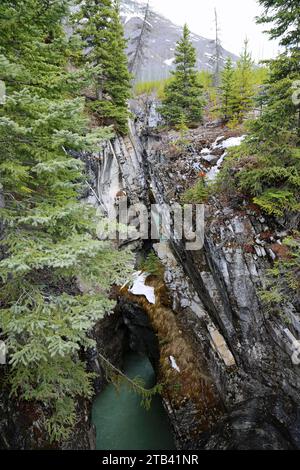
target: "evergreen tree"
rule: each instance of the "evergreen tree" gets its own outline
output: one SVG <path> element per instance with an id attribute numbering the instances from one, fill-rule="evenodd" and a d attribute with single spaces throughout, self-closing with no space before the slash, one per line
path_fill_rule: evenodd
<path id="1" fill-rule="evenodd" d="M 119 253 L 108 244 L 95 238 L 97 221 L 93 210 L 78 200 L 83 183 L 83 164 L 78 160 L 71 157 L 68 150 L 91 151 L 112 134 L 102 129 L 90 133 L 83 100 L 72 96 L 75 83 L 79 86 L 78 74 L 67 71 L 70 51 L 62 26 L 62 20 L 68 13 L 65 0 L 46 3 L 41 0 L 12 1 L 2 0 L 0 6 L 0 79 L 6 82 L 7 94 L 5 103 L 0 106 L 0 140 L 2 147 L 0 158 L 0 177 L 4 199 L 0 213 L 4 229 L 0 243 L 2 256 L 0 263 L 0 328 L 8 349 L 9 361 L 9 382 L 12 392 L 21 399 L 41 402 L 48 418 L 45 424 L 52 439 L 57 440 L 67 437 L 69 431 L 76 421 L 76 397 L 92 395 L 91 374 L 87 373 L 78 353 L 95 345 L 88 337 L 94 325 L 114 305 L 106 297 L 112 283 L 122 283 L 129 269 L 129 257 L 126 252 Z M 89 286 L 83 293 L 80 288 L 78 276 L 82 285 Z"/>
<path id="2" fill-rule="evenodd" d="M 232 60 L 229 56 L 226 61 L 225 66 L 221 74 L 221 84 L 220 88 L 221 94 L 221 112 L 222 118 L 226 121 L 230 121 L 233 117 L 233 111 L 234 91 L 234 87 L 235 71 L 233 65 Z"/>
<path id="3" fill-rule="evenodd" d="M 299 117 L 300 109 L 299 100 L 294 100 L 295 86 L 298 82 L 300 77 L 300 51 L 295 46 L 294 36 L 286 36 L 286 31 L 281 31 L 278 27 L 277 34 L 289 48 L 286 52 L 269 63 L 270 71 L 261 100 L 263 105 L 263 110 L 261 118 L 249 122 L 249 135 L 245 143 L 233 154 L 233 161 L 229 159 L 226 171 L 230 180 L 232 173 L 231 167 L 236 165 L 234 159 L 238 161 L 239 170 L 235 176 L 235 185 L 254 198 L 254 202 L 260 206 L 265 212 L 278 216 L 284 215 L 286 211 L 299 211 L 300 207 L 300 149 Z M 299 19 L 296 15 L 298 2 L 291 2 L 294 6 L 285 19 L 284 24 L 289 26 L 288 30 L 291 31 Z M 268 2 L 274 6 L 274 18 L 278 15 L 282 18 L 282 2 Z M 274 36 L 273 28 L 270 36 Z"/>
<path id="4" fill-rule="evenodd" d="M 298 0 L 259 0 L 260 5 L 264 7 L 264 13 L 261 17 L 257 18 L 257 23 L 268 24 L 272 24 L 271 28 L 269 32 L 271 39 L 276 39 L 280 38 L 280 44 L 289 48 L 299 49 L 300 33 L 300 5 Z"/>
<path id="5" fill-rule="evenodd" d="M 245 40 L 244 47 L 240 58 L 237 64 L 237 68 L 235 72 L 234 87 L 231 103 L 232 105 L 232 112 L 234 117 L 238 122 L 242 122 L 242 121 L 247 114 L 253 107 L 253 100 L 255 91 L 254 87 L 253 76 L 253 63 L 251 55 L 248 49 L 248 40 Z"/>
<path id="6" fill-rule="evenodd" d="M 172 72 L 173 77 L 169 84 L 167 84 L 165 91 L 165 97 L 160 112 L 169 125 L 177 125 L 184 122 L 188 125 L 198 124 L 202 119 L 203 108 L 204 104 L 203 95 L 203 88 L 198 79 L 196 67 L 196 51 L 190 40 L 190 33 L 187 25 L 185 25 L 182 38 L 177 44 L 175 55 L 176 70 Z"/>
<path id="7" fill-rule="evenodd" d="M 300 209 L 299 200 L 300 175 L 299 154 L 299 106 L 293 102 L 292 97 L 294 91 L 293 87 L 295 80 L 299 79 L 300 69 L 299 62 L 300 56 L 297 51 L 290 56 L 283 54 L 270 63 L 270 74 L 263 99 L 263 112 L 261 117 L 257 120 L 250 122 L 249 126 L 250 134 L 244 151 L 255 157 L 250 167 L 243 168 L 239 175 L 240 186 L 249 191 L 255 196 L 255 200 L 265 211 L 281 216 L 285 210 L 296 211 Z"/>
<path id="8" fill-rule="evenodd" d="M 96 76 L 95 91 L 95 98 L 91 105 L 91 109 L 97 116 L 100 124 L 112 124 L 116 130 L 126 135 L 129 115 L 128 100 L 130 96 L 131 85 L 130 82 L 131 78 L 128 68 L 128 63 L 125 51 L 126 45 L 123 28 L 120 18 L 119 5 L 118 0 L 86 0 L 84 3 L 79 0 L 80 10 L 74 17 L 78 27 L 78 31 L 86 47 L 86 51 L 84 55 L 84 62 L 94 67 Z"/>

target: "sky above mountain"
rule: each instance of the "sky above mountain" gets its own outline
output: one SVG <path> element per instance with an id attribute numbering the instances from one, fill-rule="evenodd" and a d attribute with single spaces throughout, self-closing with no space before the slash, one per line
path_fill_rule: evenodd
<path id="1" fill-rule="evenodd" d="M 241 51 L 245 37 L 248 37 L 253 56 L 256 61 L 270 58 L 276 56 L 278 52 L 278 44 L 274 41 L 269 41 L 267 35 L 263 33 L 264 27 L 255 23 L 255 17 L 261 15 L 262 9 L 256 0 L 150 0 L 152 6 L 155 10 L 168 18 L 178 25 L 183 25 L 186 21 L 193 32 L 205 37 L 210 38 L 214 38 L 214 8 L 217 7 L 220 25 L 220 35 L 223 47 L 239 55 Z M 145 3 L 141 0 L 137 0 L 141 3 Z"/>

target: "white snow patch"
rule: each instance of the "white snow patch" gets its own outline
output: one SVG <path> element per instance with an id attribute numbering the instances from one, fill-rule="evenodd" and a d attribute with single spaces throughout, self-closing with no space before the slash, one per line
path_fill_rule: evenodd
<path id="1" fill-rule="evenodd" d="M 222 148 L 221 147 L 220 142 L 226 137 L 224 136 L 219 136 L 212 145 L 212 149 Z"/>
<path id="2" fill-rule="evenodd" d="M 214 161 L 216 158 L 216 156 L 212 154 L 206 154 L 201 157 L 206 161 L 209 162 L 209 163 Z"/>
<path id="3" fill-rule="evenodd" d="M 243 136 L 237 137 L 232 137 L 222 142 L 222 148 L 226 149 L 232 147 L 238 146 L 242 143 L 246 136 L 244 134 Z"/>
<path id="4" fill-rule="evenodd" d="M 169 357 L 171 364 L 172 368 L 178 372 L 179 373 L 180 373 L 180 369 L 177 364 L 175 358 L 172 356 Z"/>
<path id="5" fill-rule="evenodd" d="M 243 136 L 235 137 L 227 138 L 229 139 L 223 140 L 221 140 L 225 137 L 223 136 L 218 137 L 212 146 L 213 149 L 217 149 L 220 148 L 225 150 L 232 147 L 238 146 L 242 143 L 246 136 L 244 134 Z M 226 150 L 219 159 L 216 165 L 211 168 L 207 174 L 207 179 L 211 181 L 213 181 L 216 177 L 220 170 L 222 164 L 227 154 Z"/>
<path id="6" fill-rule="evenodd" d="M 145 285 L 145 281 L 149 275 L 150 274 L 139 271 L 135 273 L 133 273 L 133 279 L 134 279 L 132 288 L 128 291 L 131 293 L 138 296 L 141 295 L 145 296 L 149 303 L 154 304 L 156 303 L 154 287 L 148 286 Z"/>
<path id="7" fill-rule="evenodd" d="M 125 22 L 126 25 L 130 20 L 134 18 L 138 18 L 142 20 L 144 20 L 144 19 L 143 15 L 142 15 L 138 13 L 126 13 L 124 22 Z"/>
<path id="8" fill-rule="evenodd" d="M 220 135 L 212 145 L 212 148 L 215 149 L 226 149 L 231 147 L 238 146 L 242 143 L 246 136 L 244 135 L 242 136 L 236 137 L 232 137 L 225 140 L 224 141 L 225 137 Z"/>
<path id="9" fill-rule="evenodd" d="M 167 66 L 171 66 L 173 63 L 175 59 L 175 57 L 173 57 L 173 58 L 165 60 L 164 62 Z"/>
<path id="10" fill-rule="evenodd" d="M 201 154 L 203 155 L 210 154 L 210 149 L 209 148 L 205 148 L 201 150 Z"/>
<path id="11" fill-rule="evenodd" d="M 212 167 L 209 171 L 206 176 L 208 180 L 213 181 L 216 177 L 220 170 L 220 168 L 227 154 L 227 152 L 224 152 L 224 153 L 220 158 L 215 166 Z"/>

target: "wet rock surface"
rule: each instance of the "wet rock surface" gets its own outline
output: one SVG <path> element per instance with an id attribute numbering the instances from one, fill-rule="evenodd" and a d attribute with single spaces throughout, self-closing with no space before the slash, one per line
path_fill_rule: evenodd
<path id="1" fill-rule="evenodd" d="M 139 305 L 133 302 L 129 302 L 121 298 L 116 308 L 116 312 L 121 315 L 127 330 L 127 339 L 130 350 L 147 356 L 156 372 L 158 370 L 159 356 L 160 358 L 158 340 L 152 328 L 151 324 L 147 315 Z"/>
<path id="2" fill-rule="evenodd" d="M 300 401 L 300 369 L 292 363 L 291 356 L 293 349 L 287 330 L 297 339 L 299 335 L 299 313 L 296 306 L 283 306 L 285 317 L 278 316 L 266 311 L 260 300 L 259 291 L 265 284 L 266 272 L 281 255 L 283 237 L 287 235 L 286 231 L 297 225 L 297 221 L 283 221 L 269 220 L 246 200 L 228 201 L 221 197 L 212 197 L 206 208 L 205 241 L 203 250 L 191 252 L 186 250 L 184 243 L 172 241 L 167 244 L 165 250 L 156 249 L 165 267 L 165 282 L 170 291 L 174 311 L 178 316 L 183 330 L 188 333 L 215 384 L 226 410 L 225 416 L 211 432 L 202 437 L 197 436 L 192 443 L 182 442 L 182 448 L 266 448 L 282 449 L 299 447 L 300 418 L 298 408 Z M 178 201 L 182 192 L 196 180 L 199 172 L 210 170 L 223 152 L 218 146 L 228 139 L 242 134 L 224 128 L 207 126 L 190 132 L 188 145 L 172 147 L 180 136 L 177 132 L 162 133 L 149 129 L 147 122 L 140 117 L 137 123 L 138 132 L 135 136 L 143 153 L 143 167 L 146 177 L 140 181 L 140 187 L 131 188 L 137 197 L 148 205 L 149 199 L 143 200 L 146 179 L 151 202 L 171 204 Z M 170 418 L 182 423 L 194 422 L 194 416 L 187 406 L 174 414 L 174 410 L 170 411 Z"/>
<path id="3" fill-rule="evenodd" d="M 283 397 L 273 396 L 267 397 L 259 397 L 242 403 L 230 412 L 226 418 L 208 435 L 204 436 L 199 444 L 202 449 L 209 450 L 246 450 L 250 449 L 265 450 L 294 450 L 299 448 L 299 426 L 297 418 L 299 414 L 299 409 L 293 404 Z M 288 430 L 286 425 L 288 423 Z"/>

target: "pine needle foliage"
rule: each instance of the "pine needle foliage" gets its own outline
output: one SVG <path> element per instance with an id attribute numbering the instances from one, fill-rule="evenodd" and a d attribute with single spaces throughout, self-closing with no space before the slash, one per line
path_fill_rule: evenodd
<path id="1" fill-rule="evenodd" d="M 254 70 L 254 65 L 248 47 L 248 42 L 246 39 L 241 56 L 237 63 L 236 67 L 233 66 L 232 59 L 228 57 L 221 75 L 220 95 L 221 109 L 221 116 L 225 121 L 237 124 L 242 122 L 254 106 L 254 99 L 256 87 L 255 81 L 256 77 Z"/>
<path id="2" fill-rule="evenodd" d="M 196 67 L 196 51 L 191 42 L 190 37 L 190 32 L 187 25 L 185 25 L 182 38 L 177 44 L 175 55 L 175 61 L 176 69 L 172 73 L 172 79 L 167 84 L 165 88 L 165 95 L 160 112 L 168 125 L 175 126 L 184 122 L 187 126 L 197 125 L 202 121 L 203 115 L 204 100 L 203 95 L 203 87 L 199 80 Z"/>
<path id="3" fill-rule="evenodd" d="M 260 296 L 266 307 L 268 312 L 273 313 L 283 316 L 283 306 L 288 304 L 291 305 L 299 305 L 300 279 L 300 238 L 299 233 L 294 233 L 292 237 L 287 237 L 284 241 L 283 245 L 287 251 L 285 256 L 277 261 L 272 269 L 267 272 L 267 277 L 266 288 L 260 292 Z"/>
<path id="4" fill-rule="evenodd" d="M 248 122 L 248 137 L 239 149 L 232 151 L 232 157 L 228 159 L 224 169 L 220 176 L 224 184 L 236 187 L 241 191 L 251 196 L 256 204 L 266 213 L 280 218 L 288 213 L 297 213 L 300 209 L 300 105 L 299 94 L 300 72 L 300 52 L 296 33 L 299 29 L 299 1 L 291 0 L 287 4 L 278 0 L 260 2 L 266 9 L 265 13 L 260 22 L 269 24 L 273 20 L 274 24 L 270 31 L 270 36 L 280 38 L 281 43 L 286 46 L 286 51 L 273 60 L 269 62 L 269 74 L 264 86 L 263 92 L 260 98 L 262 109 L 262 114 L 258 119 Z"/>
<path id="5" fill-rule="evenodd" d="M 271 39 L 280 39 L 280 44 L 285 47 L 299 49 L 300 33 L 300 24 L 299 20 L 300 16 L 300 6 L 298 0 L 259 0 L 260 5 L 265 9 L 262 16 L 257 18 L 257 22 L 260 24 L 270 24 L 271 28 L 268 30 Z"/>
<path id="6" fill-rule="evenodd" d="M 128 133 L 128 124 L 129 114 L 128 101 L 131 95 L 131 76 L 128 69 L 128 60 L 125 52 L 126 44 L 124 37 L 124 32 L 120 17 L 119 0 L 87 0 L 83 2 L 80 0 L 76 2 L 81 6 L 79 12 L 74 15 L 74 21 L 77 26 L 77 31 L 81 38 L 85 49 L 82 59 L 83 63 L 94 69 L 95 75 L 94 85 L 95 91 L 95 97 L 90 104 L 90 108 L 96 115 L 100 123 L 105 125 L 109 124 L 114 126 L 115 130 L 123 134 Z"/>
<path id="7" fill-rule="evenodd" d="M 188 204 L 204 204 L 207 200 L 209 196 L 209 189 L 205 184 L 205 182 L 203 178 L 201 178 L 190 188 L 183 194 L 181 199 L 183 203 Z"/>
<path id="8" fill-rule="evenodd" d="M 0 243 L 3 255 L 0 261 L 0 326 L 8 349 L 9 365 L 9 380 L 12 394 L 24 400 L 39 402 L 44 407 L 47 418 L 45 425 L 51 440 L 61 440 L 67 438 L 76 420 L 76 399 L 81 396 L 92 397 L 92 375 L 86 371 L 81 353 L 94 345 L 90 338 L 90 330 L 113 306 L 107 295 L 112 284 L 123 283 L 131 269 L 131 256 L 125 252 L 119 252 L 107 243 L 96 239 L 97 219 L 94 210 L 79 201 L 80 192 L 84 185 L 83 166 L 80 161 L 70 156 L 70 151 L 83 152 L 98 149 L 104 139 L 111 137 L 111 129 L 100 129 L 91 132 L 83 98 L 73 97 L 74 90 L 85 84 L 84 73 L 70 72 L 68 65 L 73 53 L 62 28 L 62 20 L 67 13 L 67 1 L 47 2 L 32 0 L 14 2 L 3 0 L 0 6 L 0 77 L 7 85 L 7 96 L 4 104 L 0 106 L 0 139 L 2 150 L 0 157 L 0 175 L 5 206 L 0 209 L 0 215 L 4 228 Z M 83 293 L 80 283 L 89 286 Z"/>
<path id="9" fill-rule="evenodd" d="M 141 406 L 145 407 L 148 411 L 150 409 L 153 397 L 158 394 L 161 394 L 163 389 L 163 384 L 158 384 L 150 389 L 146 389 L 144 381 L 139 377 L 132 379 L 125 375 L 121 370 L 117 368 L 101 354 L 99 356 L 102 368 L 104 369 L 106 375 L 106 379 L 110 382 L 119 390 L 121 385 L 123 384 L 131 389 L 135 393 L 141 397 Z"/>
<path id="10" fill-rule="evenodd" d="M 231 158 L 228 159 L 220 176 L 227 184 L 231 182 L 236 185 L 242 192 L 251 195 L 254 201 L 262 210 L 268 214 L 280 217 L 287 212 L 297 212 L 300 208 L 299 190 L 300 184 L 300 162 L 299 105 L 293 101 L 294 85 L 300 76 L 299 53 L 294 51 L 291 55 L 283 54 L 270 63 L 270 71 L 263 98 L 263 111 L 261 117 L 248 123 L 247 127 L 249 134 L 247 138 L 240 148 L 231 152 Z M 235 184 L 231 181 L 234 176 Z M 233 174 L 232 168 L 236 169 Z"/>
<path id="11" fill-rule="evenodd" d="M 141 265 L 141 269 L 145 272 L 163 279 L 164 275 L 164 267 L 159 258 L 154 251 L 151 251 L 147 256 L 145 260 L 143 261 Z"/>
<path id="12" fill-rule="evenodd" d="M 235 72 L 233 64 L 231 57 L 228 57 L 226 61 L 225 66 L 221 74 L 221 82 L 220 89 L 221 105 L 220 112 L 221 110 L 221 115 L 226 122 L 233 118 L 232 102 L 234 91 L 234 76 Z"/>

